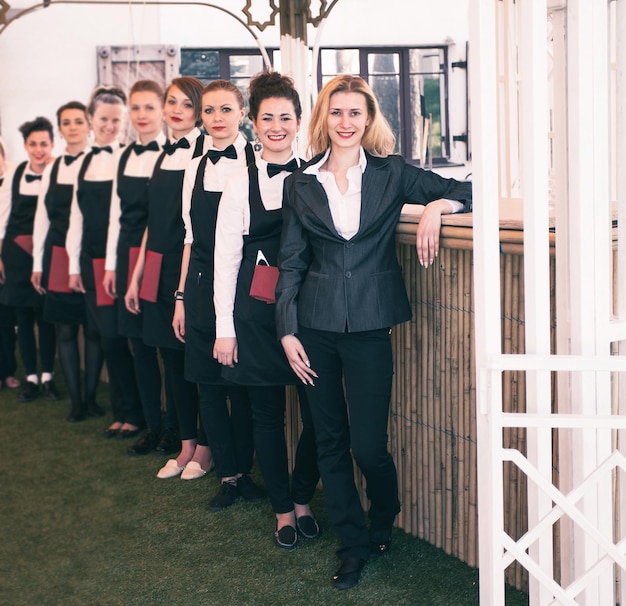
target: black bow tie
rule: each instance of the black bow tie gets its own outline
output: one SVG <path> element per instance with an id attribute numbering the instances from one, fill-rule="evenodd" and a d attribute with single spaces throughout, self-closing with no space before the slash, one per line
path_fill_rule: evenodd
<path id="1" fill-rule="evenodd" d="M 98 154 L 102 151 L 110 153 L 114 152 L 113 151 L 112 147 L 107 145 L 107 146 L 100 147 L 96 146 L 93 146 L 92 149 L 93 154 Z"/>
<path id="2" fill-rule="evenodd" d="M 146 145 L 142 145 L 135 142 L 134 149 L 136 154 L 141 155 L 145 151 L 158 151 L 159 149 L 158 141 L 154 140 Z"/>
<path id="3" fill-rule="evenodd" d="M 39 174 L 35 175 L 36 174 L 25 174 L 25 179 L 27 183 L 30 183 L 37 180 L 41 180 L 43 175 Z"/>
<path id="4" fill-rule="evenodd" d="M 271 178 L 283 171 L 294 172 L 298 168 L 298 164 L 295 158 L 293 158 L 285 164 L 267 163 L 267 172 L 269 177 Z"/>
<path id="5" fill-rule="evenodd" d="M 223 150 L 209 150 L 207 153 L 208 157 L 214 165 L 218 162 L 221 157 L 225 157 L 231 159 L 237 159 L 237 153 L 235 148 L 232 144 Z"/>
<path id="6" fill-rule="evenodd" d="M 80 152 L 80 153 L 74 156 L 70 155 L 64 155 L 64 162 L 66 166 L 70 166 L 74 161 L 82 155 L 83 155 L 83 152 Z"/>
<path id="7" fill-rule="evenodd" d="M 172 155 L 175 151 L 175 150 L 179 148 L 184 149 L 189 149 L 190 145 L 189 141 L 185 138 L 180 138 L 178 141 L 171 143 L 169 141 L 164 144 L 163 149 L 168 155 Z"/>

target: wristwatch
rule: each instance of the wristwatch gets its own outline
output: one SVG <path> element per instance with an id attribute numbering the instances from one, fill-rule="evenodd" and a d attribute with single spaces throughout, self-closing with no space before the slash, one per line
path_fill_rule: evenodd
<path id="1" fill-rule="evenodd" d="M 175 291 L 174 292 L 174 299 L 177 300 L 184 300 L 184 291 L 181 291 L 177 290 Z"/>

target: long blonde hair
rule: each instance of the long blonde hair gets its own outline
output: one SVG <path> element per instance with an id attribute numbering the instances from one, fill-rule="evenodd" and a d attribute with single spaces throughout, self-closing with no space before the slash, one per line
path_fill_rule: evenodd
<path id="1" fill-rule="evenodd" d="M 372 90 L 365 80 L 359 77 L 345 74 L 336 76 L 323 87 L 313 108 L 309 124 L 309 152 L 314 156 L 327 150 L 331 144 L 327 126 L 327 119 L 332 95 L 338 92 L 352 92 L 361 94 L 365 97 L 370 122 L 365 131 L 361 144 L 364 149 L 373 155 L 383 157 L 393 153 L 395 146 L 395 135 L 381 111 L 377 100 Z"/>

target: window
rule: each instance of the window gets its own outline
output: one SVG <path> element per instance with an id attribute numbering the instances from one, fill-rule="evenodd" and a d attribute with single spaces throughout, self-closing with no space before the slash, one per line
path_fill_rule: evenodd
<path id="1" fill-rule="evenodd" d="M 368 81 L 379 101 L 382 111 L 397 137 L 396 151 L 413 163 L 429 162 L 444 163 L 448 161 L 449 155 L 447 142 L 449 138 L 447 122 L 447 46 L 422 48 L 393 48 L 321 49 L 318 82 L 320 87 L 337 74 L 348 73 L 359 75 Z"/>
<path id="2" fill-rule="evenodd" d="M 317 78 L 319 88 L 336 75 L 344 73 L 359 75 L 368 81 L 379 101 L 383 112 L 397 137 L 396 152 L 401 154 L 409 161 L 416 164 L 426 163 L 443 164 L 448 162 L 450 157 L 450 138 L 448 122 L 448 103 L 447 46 L 436 47 L 362 48 L 321 49 Z M 181 74 L 196 77 L 206 82 L 219 78 L 231 79 L 245 95 L 250 78 L 264 68 L 263 59 L 258 49 L 181 49 Z M 280 50 L 267 49 L 275 68 L 280 69 Z M 251 125 L 246 118 L 244 129 L 249 137 L 253 137 Z"/>

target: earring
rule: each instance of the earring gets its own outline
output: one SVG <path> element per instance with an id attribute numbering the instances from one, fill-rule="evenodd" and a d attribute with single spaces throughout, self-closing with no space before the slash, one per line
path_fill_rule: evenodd
<path id="1" fill-rule="evenodd" d="M 262 145 L 260 141 L 258 136 L 256 136 L 255 139 L 253 146 L 253 150 L 256 152 L 260 152 L 262 149 Z"/>

